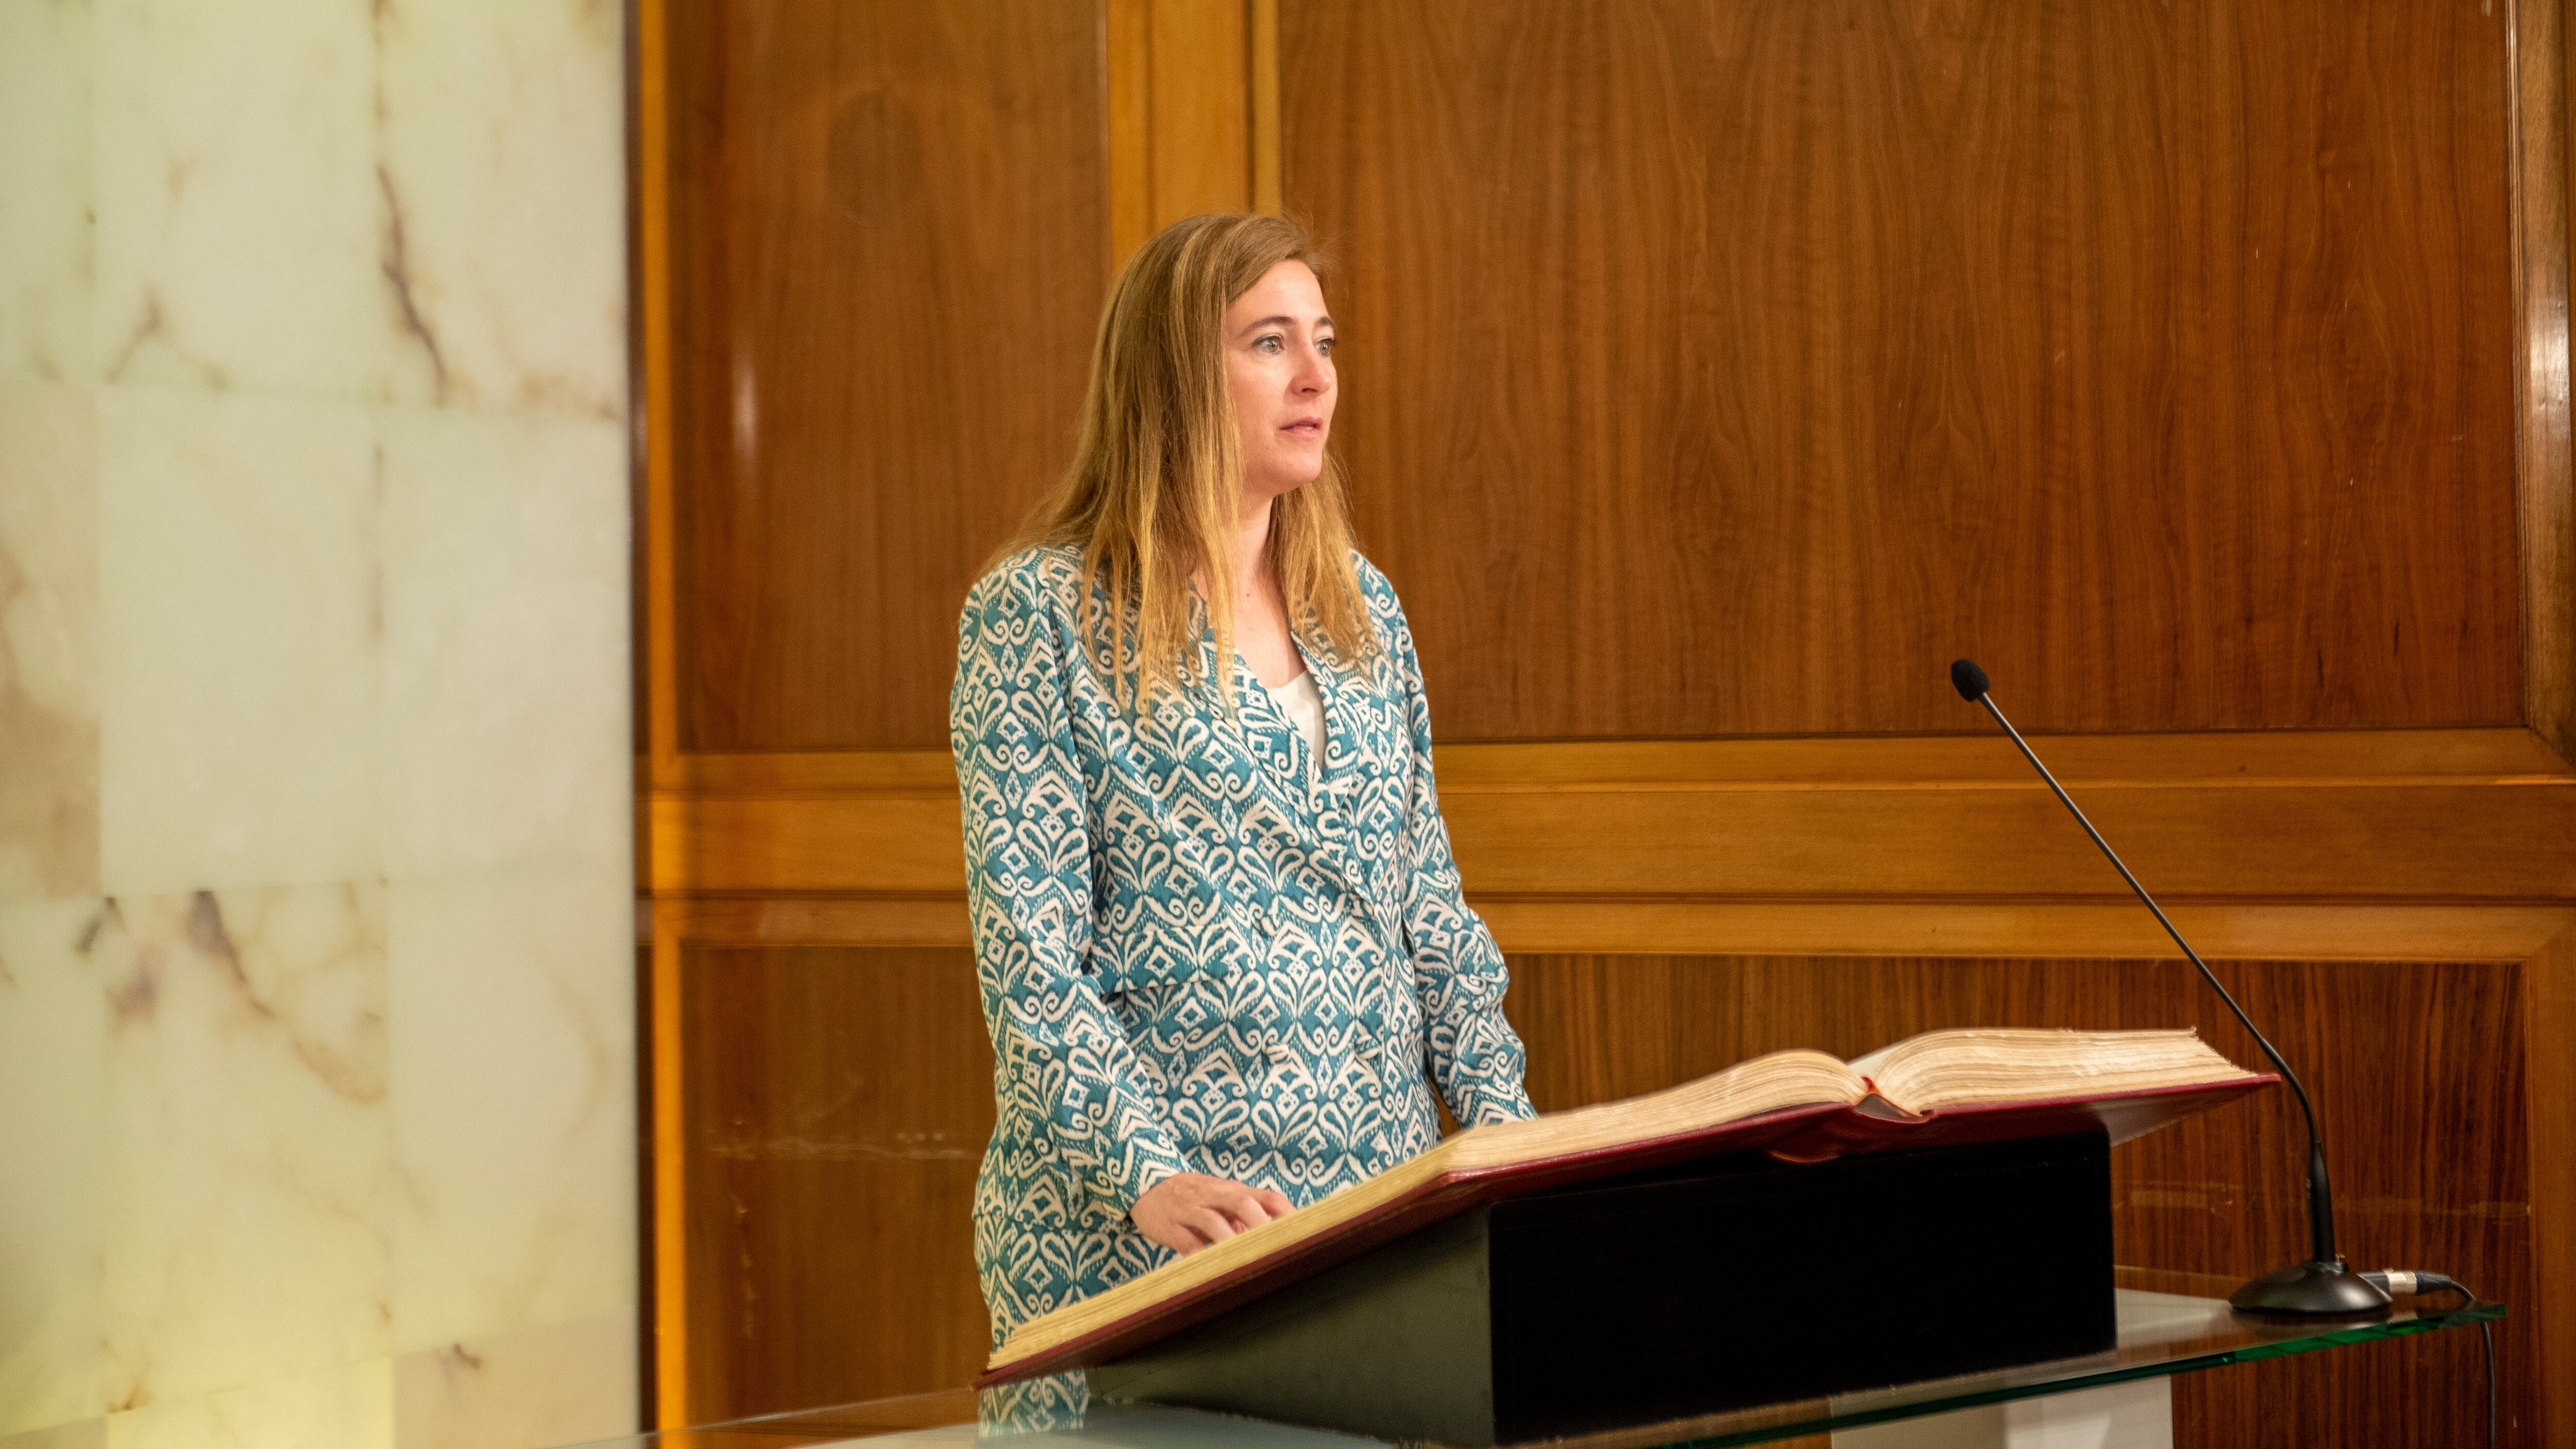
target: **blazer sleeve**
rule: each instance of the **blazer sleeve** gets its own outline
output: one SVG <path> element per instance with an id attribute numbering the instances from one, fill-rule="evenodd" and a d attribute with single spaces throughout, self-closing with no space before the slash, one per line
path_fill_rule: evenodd
<path id="1" fill-rule="evenodd" d="M 951 735 L 961 799 L 968 898 L 982 1004 L 996 1059 L 1001 1112 L 1048 1135 L 1056 1155 L 1096 1198 L 1123 1212 L 1157 1182 L 1187 1169 L 1153 1096 L 1139 1089 L 1132 1047 L 1084 968 L 1093 925 L 1093 889 L 1084 779 L 1075 751 L 1062 640 L 1035 578 L 1025 569 L 1005 567 L 978 583 L 961 618 L 958 669 L 952 695 Z"/>
<path id="2" fill-rule="evenodd" d="M 1428 705 L 1411 636 L 1398 603 L 1390 612 L 1392 647 L 1408 707 L 1411 742 L 1411 779 L 1399 844 L 1404 880 L 1401 926 L 1425 1020 L 1432 1075 L 1457 1122 L 1466 1127 L 1534 1116 L 1524 1085 L 1525 1050 L 1501 1007 L 1508 983 L 1507 967 L 1482 918 L 1463 902 L 1461 881 L 1438 805 Z"/>

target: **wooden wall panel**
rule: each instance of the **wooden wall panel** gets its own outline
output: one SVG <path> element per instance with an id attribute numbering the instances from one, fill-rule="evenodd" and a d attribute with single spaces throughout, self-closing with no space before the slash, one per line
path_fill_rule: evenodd
<path id="1" fill-rule="evenodd" d="M 985 553 L 1065 459 L 1101 288 L 1127 245 L 1187 209 L 1283 202 L 1318 222 L 1343 264 L 1328 290 L 1345 331 L 1343 431 L 1367 547 L 1406 593 L 1444 742 L 1440 768 L 1467 885 L 1513 958 L 1543 1107 L 1646 1089 L 1780 1045 L 1854 1052 L 1931 1025 L 2218 1019 L 1942 668 L 1973 652 L 2075 787 L 2324 1089 L 2351 1251 L 2456 1270 L 2509 1301 L 2510 1444 L 2576 1434 L 2576 1336 L 2552 1317 L 2576 1260 L 2576 1160 L 2562 1116 L 2523 1108 L 2564 1095 L 2576 878 L 2570 739 L 2564 65 L 2560 0 L 2489 6 L 2329 0 L 1066 0 L 638 0 L 637 245 L 646 454 L 642 863 L 655 904 L 651 1041 L 658 1407 L 665 1424 L 931 1388 L 884 1423 L 953 1420 L 984 1340 L 966 1212 L 991 1102 L 966 942 L 943 716 L 958 596 Z M 2449 1335 L 2199 1376 L 2180 1388 L 2180 1443 L 2472 1444 L 2475 1340 Z M 2121 1154 L 2121 1247 L 2139 1262 L 2241 1275 L 2294 1250 L 2287 1103 L 2192 1124 Z"/>
<path id="2" fill-rule="evenodd" d="M 679 951 L 678 1009 L 687 1023 L 678 1071 L 687 1089 L 678 1178 L 686 1245 L 688 1416 L 695 1422 L 958 1387 L 978 1372 L 989 1345 L 972 1259 L 970 1212 L 974 1180 L 993 1121 L 990 1052 L 982 1029 L 971 952 L 958 948 L 697 946 Z"/>
<path id="3" fill-rule="evenodd" d="M 2213 963 L 2315 1092 L 2335 1173 L 2342 1250 L 2364 1266 L 2456 1265 L 2447 1270 L 2515 1308 L 2502 1337 L 2507 1415 L 2528 1423 L 2538 1403 L 2532 1185 L 2524 1156 L 2523 967 L 2488 963 Z M 1618 956 L 1516 956 L 1507 1008 L 1530 1046 L 1532 1099 L 1548 1111 L 1667 1086 L 1761 1052 L 1810 1045 L 1847 1058 L 1920 1031 L 1979 1024 L 2135 1028 L 2191 1024 L 2238 1061 L 2259 1064 L 2259 1052 L 2185 963 Z M 2286 1091 L 2194 1119 L 2115 1152 L 2115 1238 L 2121 1263 L 2243 1278 L 2292 1260 L 2305 1248 L 2301 1192 L 2304 1131 Z M 2283 1443 L 2466 1446 L 2482 1441 L 2483 1382 L 2474 1335 L 2445 1333 L 2434 1340 L 2300 1359 L 2255 1376 L 2233 1368 L 2177 1381 L 2176 1443 L 2206 1446 Z M 2544 1442 L 2517 1432 L 2506 1443 Z"/>
<path id="4" fill-rule="evenodd" d="M 2506 9 L 2397 0 L 2069 0 L 1932 7 L 1865 0 L 1490 0 L 1280 0 L 1284 199 L 1319 224 L 1345 261 L 1329 292 L 1342 334 L 1340 436 L 1367 545 L 1406 595 L 1444 738 L 1978 730 L 1943 675 L 1952 656 L 1979 656 L 2024 727 L 2123 730 L 2518 722 L 2523 712 L 2515 528 L 2515 298 L 2507 208 Z"/>
<path id="5" fill-rule="evenodd" d="M 1108 261 L 1105 101 L 1096 4 L 978 0 L 926 6 L 811 0 L 669 0 L 668 17 L 670 327 L 680 748 L 740 750 L 943 746 L 959 602 L 980 565 L 1067 461 Z"/>

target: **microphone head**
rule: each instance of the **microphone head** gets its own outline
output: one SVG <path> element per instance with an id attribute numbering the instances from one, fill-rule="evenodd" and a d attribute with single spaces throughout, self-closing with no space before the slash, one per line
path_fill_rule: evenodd
<path id="1" fill-rule="evenodd" d="M 1951 681 L 1963 699 L 1974 702 L 1986 695 L 1990 686 L 1986 672 L 1973 660 L 1963 658 L 1954 661 L 1950 668 Z"/>

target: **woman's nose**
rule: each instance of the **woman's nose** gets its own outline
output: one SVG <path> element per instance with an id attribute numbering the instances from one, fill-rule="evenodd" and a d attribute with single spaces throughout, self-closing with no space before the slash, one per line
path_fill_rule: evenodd
<path id="1" fill-rule="evenodd" d="M 1293 384 L 1301 394 L 1319 394 L 1331 386 L 1332 376 L 1329 364 L 1317 350 L 1310 347 L 1303 350 Z"/>

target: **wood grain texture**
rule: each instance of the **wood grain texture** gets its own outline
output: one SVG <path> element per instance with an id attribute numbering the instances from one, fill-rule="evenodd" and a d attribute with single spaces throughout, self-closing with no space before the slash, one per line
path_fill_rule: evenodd
<path id="1" fill-rule="evenodd" d="M 1476 896 L 1915 898 L 2121 897 L 2127 889 L 2040 784 L 1922 788 L 1895 783 L 1834 788 L 1690 786 L 1447 791 L 1442 807 L 1462 876 Z M 2350 782 L 2264 790 L 2222 785 L 2100 786 L 2076 792 L 2088 813 L 2160 896 L 2537 902 L 2576 895 L 2576 859 L 2562 845 L 2576 830 L 2576 780 L 2546 779 L 2491 787 L 2434 782 Z M 838 795 L 658 797 L 649 803 L 653 890 L 942 893 L 962 891 L 962 835 L 953 794 L 887 791 Z"/>
<path id="2" fill-rule="evenodd" d="M 1117 265 L 1162 225 L 1208 211 L 1239 211 L 1277 203 L 1275 9 L 1265 13 L 1259 0 L 1106 0 L 1110 125 L 1111 256 Z"/>
<path id="3" fill-rule="evenodd" d="M 2134 959 L 2184 959 L 2153 917 L 2133 901 L 2075 904 L 2063 902 L 1808 901 L 1726 902 L 1495 899 L 1470 897 L 1505 952 L 1536 952 Z M 2314 961 L 2437 959 L 2515 964 L 2576 923 L 2576 910 L 2565 906 L 2376 905 L 2355 903 L 2195 903 L 2162 901 L 2177 928 L 2205 955 L 2288 957 Z"/>
<path id="4" fill-rule="evenodd" d="M 2346 1253 L 2369 1264 L 2439 1264 L 2515 1307 L 2504 1337 L 2508 1415 L 2529 1424 L 2544 1376 L 2576 1365 L 2537 1362 L 2518 1333 L 2535 1297 L 2533 1182 L 2523 1159 L 2527 1082 L 2519 1021 L 2522 968 L 2509 964 L 2320 964 L 2213 963 L 2316 1092 L 2336 1175 L 2340 1229 Z M 1692 957 L 1516 956 L 1507 1008 L 1530 1046 L 1532 1099 L 1548 1111 L 1667 1086 L 1761 1052 L 1808 1045 L 1847 1057 L 1920 1031 L 1979 1024 L 2130 1028 L 2198 1023 L 2207 1040 L 2242 1061 L 2259 1054 L 2187 966 L 2169 962 L 1958 961 Z M 2115 1151 L 2115 1237 L 2121 1262 L 2242 1278 L 2289 1260 L 2305 1247 L 2298 1167 L 2304 1142 L 2294 1102 L 2282 1093 L 2178 1125 Z M 2177 1444 L 2277 1443 L 2468 1446 L 2481 1441 L 2482 1387 L 2474 1335 L 2456 1334 L 2368 1352 L 2367 1367 L 2330 1353 L 2264 1370 L 2194 1374 L 2176 1382 Z M 2522 1429 L 2505 1443 L 2548 1443 Z"/>
<path id="5" fill-rule="evenodd" d="M 2527 1309 L 2516 1307 L 2522 1323 L 2507 1341 L 2516 1351 L 2543 1364 L 2561 1386 L 2576 1384 L 2576 1113 L 2567 1107 L 2576 1097 L 2576 979 L 2576 930 L 2558 934 L 2523 967 L 2520 1031 L 2532 1103 L 2550 1105 L 2525 1117 L 2533 1205 L 2534 1285 Z M 2548 1394 L 2531 1425 L 2531 1442 L 2552 1445 L 2576 1444 L 2576 1390 Z"/>
<path id="6" fill-rule="evenodd" d="M 2022 783 L 2031 779 L 2027 764 L 1999 732 L 1971 736 L 1734 738 L 1441 744 L 1436 751 L 1438 783 L 1446 794 L 1493 788 L 1659 784 Z M 2495 784 L 2576 775 L 2534 732 L 2519 727 L 2401 730 L 2260 731 L 2030 736 L 2063 783 L 2084 786 L 2152 781 L 2299 784 L 2358 780 L 2397 781 L 2443 777 L 2458 783 Z M 950 753 L 943 749 L 922 751 L 693 753 L 679 757 L 658 788 L 691 795 L 809 793 L 890 789 L 955 789 Z"/>
<path id="7" fill-rule="evenodd" d="M 672 0 L 669 16 L 669 241 L 678 730 L 681 749 L 927 748 L 943 743 L 959 603 L 981 564 L 1066 461 L 1108 265 L 1104 90 L 1096 5 L 974 0 L 934 7 L 807 0 Z"/>
<path id="8" fill-rule="evenodd" d="M 2525 718 L 2561 755 L 2576 759 L 2576 458 L 2571 458 L 2569 188 L 2567 85 L 2569 46 L 2576 46 L 2560 0 L 2521 0 L 2512 10 L 2515 45 L 2513 234 L 2521 293 L 2516 311 L 2522 368 L 2518 375 L 2519 485 L 2525 654 Z"/>
<path id="9" fill-rule="evenodd" d="M 1337 419 L 1366 544 L 1404 593 L 1447 738 L 1974 730 L 1942 675 L 1952 656 L 1979 657 L 2025 727 L 2127 730 L 2518 722 L 2523 710 L 2514 491 L 2515 336 L 2504 18 L 2467 5 L 2129 0 L 1917 5 L 1855 1 L 1281 0 L 1284 199 L 1335 243 L 1344 399 Z"/>
<path id="10" fill-rule="evenodd" d="M 1199 212 L 1245 210 L 1252 204 L 1249 13 L 1245 0 L 1152 0 L 1152 46 L 1150 82 L 1154 112 L 1151 127 L 1153 227 Z"/>
<path id="11" fill-rule="evenodd" d="M 694 1312 L 688 1164 L 693 1126 L 685 1069 L 692 1028 L 684 994 L 685 938 L 677 928 L 673 902 L 655 901 L 649 910 L 653 929 L 643 945 L 650 959 L 648 1049 L 641 1059 L 644 1072 L 640 1095 L 649 1109 L 650 1151 L 651 1296 L 645 1307 L 653 1339 L 651 1426 L 677 1428 L 698 1422 L 692 1355 L 702 1328 L 708 1337 L 721 1337 L 721 1330 L 711 1321 L 701 1324 Z"/>
<path id="12" fill-rule="evenodd" d="M 659 1400 L 669 1422 L 963 1384 L 984 1346 L 965 1233 L 991 1085 L 970 976 L 944 718 L 957 602 L 972 570 L 1064 460 L 1100 295 L 1125 247 L 1186 209 L 1283 204 L 1317 222 L 1339 265 L 1344 435 L 1367 547 L 1403 590 L 1429 675 L 1443 787 L 1469 889 L 1509 951 L 1543 1105 L 1645 1088 L 1782 1044 L 1855 1051 L 1932 1025 L 2215 1020 L 2160 938 L 1941 670 L 1974 654 L 2051 761 L 2322 1084 L 2355 1256 L 2449 1269 L 2510 1300 L 2511 1443 L 2575 1442 L 2576 1340 L 2548 1307 L 2576 1300 L 2576 1146 L 2563 1111 L 2576 1032 L 2576 786 L 2576 508 L 2568 495 L 2564 23 L 2557 0 L 2481 5 L 2319 0 L 1622 0 L 639 1 L 636 253 L 645 448 L 643 877 L 655 895 L 651 1035 Z M 2196 1376 L 2179 1385 L 2184 1444 L 2471 1444 L 2475 1342 L 2449 1335 Z M 2125 1149 L 2119 1229 L 2129 1255 L 2241 1275 L 2296 1247 L 2286 1102 Z M 885 1425 L 965 1418 L 954 1398 L 917 1401 Z"/>
<path id="13" fill-rule="evenodd" d="M 2060 902 L 1713 902 L 1481 899 L 1470 896 L 1505 951 L 1520 953 L 1691 954 L 2182 959 L 2148 914 L 2133 903 L 2071 904 Z M 2188 938 L 2210 955 L 2340 961 L 2447 959 L 2511 964 L 2528 960 L 2576 927 L 2576 907 L 2237 903 L 2169 906 L 2169 913 Z M 668 897 L 656 904 L 658 931 L 694 940 L 775 945 L 964 946 L 972 943 L 963 894 L 935 897 L 763 895 Z"/>
<path id="14" fill-rule="evenodd" d="M 951 1388 L 972 1378 L 989 1345 L 972 1259 L 970 1211 L 974 1179 L 992 1122 L 991 1059 L 981 1023 L 971 953 L 960 948 L 752 947 L 693 944 L 684 949 L 679 1008 L 690 1025 L 682 1043 L 686 1130 L 678 1149 L 691 1321 L 686 1408 L 695 1422 Z"/>

